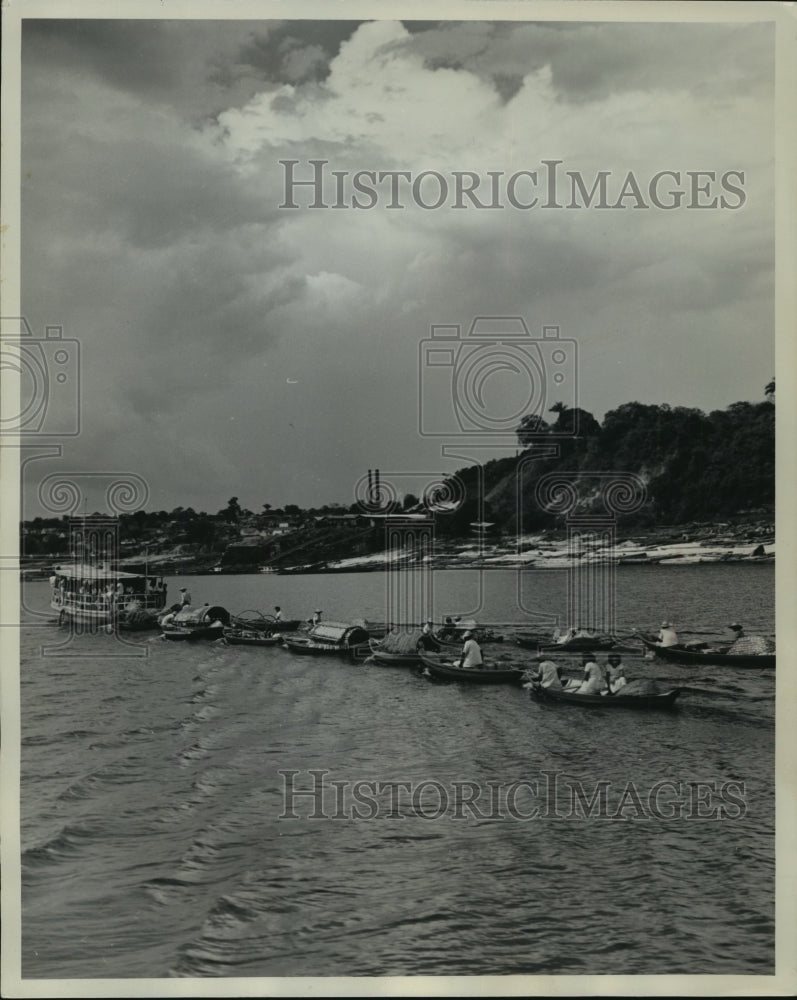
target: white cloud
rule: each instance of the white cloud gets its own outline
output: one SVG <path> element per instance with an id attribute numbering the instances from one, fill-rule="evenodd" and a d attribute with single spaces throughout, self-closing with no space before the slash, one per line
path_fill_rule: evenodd
<path id="1" fill-rule="evenodd" d="M 758 62 L 746 50 L 747 33 L 716 30 L 717 56 L 643 32 L 642 58 L 622 60 L 632 35 L 626 26 L 576 26 L 561 32 L 524 25 L 496 29 L 474 24 L 413 35 L 396 22 L 362 24 L 341 46 L 325 80 L 267 85 L 241 107 L 235 103 L 201 128 L 181 117 L 178 102 L 153 101 L 151 90 L 82 74 L 73 64 L 39 63 L 25 96 L 24 295 L 33 325 L 61 322 L 86 345 L 88 431 L 75 445 L 89 462 L 118 450 L 150 466 L 177 503 L 216 510 L 232 492 L 283 502 L 313 503 L 344 496 L 363 469 L 377 465 L 438 467 L 440 446 L 417 439 L 418 345 L 432 323 L 468 323 L 475 314 L 524 314 L 533 330 L 552 322 L 579 340 L 585 365 L 581 402 L 599 413 L 631 398 L 712 407 L 759 394 L 772 372 L 772 96 L 761 82 L 745 90 L 739 83 L 767 61 L 757 30 Z M 645 183 L 657 170 L 744 169 L 748 201 L 740 211 L 419 209 L 387 210 L 384 197 L 371 211 L 282 209 L 282 158 L 298 159 L 303 177 L 313 157 L 329 159 L 328 170 L 490 171 L 539 170 L 542 158 L 560 158 L 590 184 L 596 170 L 611 170 L 613 198 L 628 170 Z M 312 45 L 283 67 L 294 79 L 322 58 Z M 502 70 L 518 77 L 509 100 L 495 83 Z M 208 455 L 206 469 L 196 472 L 199 453 Z M 601 50 L 590 62 L 590 38 Z"/>

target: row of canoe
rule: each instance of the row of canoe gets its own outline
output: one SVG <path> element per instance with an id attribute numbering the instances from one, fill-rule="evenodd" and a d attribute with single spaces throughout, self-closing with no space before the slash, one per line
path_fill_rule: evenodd
<path id="1" fill-rule="evenodd" d="M 648 709 L 669 708 L 673 706 L 681 691 L 677 688 L 664 692 L 646 694 L 582 695 L 560 689 L 546 688 L 532 682 L 530 689 L 531 695 L 538 700 L 596 707 L 617 708 L 622 707 Z M 513 684 L 521 683 L 526 668 L 515 666 L 488 668 L 459 668 L 445 661 L 445 654 L 433 654 L 421 653 L 421 661 L 430 674 L 440 679 L 492 684 L 498 683 Z"/>
<path id="2" fill-rule="evenodd" d="M 378 643 L 371 640 L 372 660 L 383 665 L 406 666 L 421 666 L 438 680 L 464 682 L 471 684 L 520 684 L 526 668 L 518 665 L 488 666 L 481 668 L 461 668 L 450 662 L 450 652 L 433 653 L 421 651 L 415 654 L 395 654 L 380 652 Z M 576 705 L 609 708 L 665 709 L 673 707 L 680 692 L 676 688 L 657 694 L 635 695 L 578 695 L 571 692 L 548 689 L 532 684 L 530 690 L 531 696 L 540 701 L 558 702 Z M 240 629 L 224 629 L 224 641 L 230 645 L 273 646 L 280 642 L 293 652 L 310 652 L 306 639 L 292 639 L 276 635 L 265 635 L 254 630 Z M 317 642 L 311 647 L 314 653 L 325 652 Z M 341 651 L 339 647 L 330 647 L 326 652 L 335 654 Z"/>
<path id="3" fill-rule="evenodd" d="M 346 644 L 320 642 L 305 636 L 286 635 L 293 623 L 287 623 L 288 628 L 269 632 L 249 627 L 225 627 L 221 629 L 209 627 L 175 628 L 164 630 L 164 638 L 172 640 L 223 637 L 229 645 L 270 646 L 281 642 L 296 653 L 346 653 L 360 657 L 370 651 L 379 662 L 385 665 L 403 666 L 418 665 L 420 657 L 417 652 L 393 653 L 383 650 L 363 630 L 362 635 L 350 635 Z M 775 668 L 776 654 L 731 654 L 711 649 L 691 648 L 681 645 L 663 647 L 650 636 L 639 635 L 644 647 L 665 660 L 686 665 L 701 666 L 713 665 L 760 669 Z M 461 646 L 453 644 L 442 644 L 452 654 Z M 630 648 L 613 646 L 619 652 L 633 652 Z M 542 646 L 537 648 L 550 651 L 557 650 L 556 646 Z M 526 648 L 535 648 L 526 643 L 518 643 Z"/>

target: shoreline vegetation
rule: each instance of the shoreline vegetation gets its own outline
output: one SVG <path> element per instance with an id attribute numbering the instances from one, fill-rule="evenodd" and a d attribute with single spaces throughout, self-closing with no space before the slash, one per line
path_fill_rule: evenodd
<path id="1" fill-rule="evenodd" d="M 347 506 L 339 503 L 304 509 L 292 503 L 279 508 L 263 502 L 260 512 L 244 509 L 235 495 L 214 515 L 185 508 L 118 515 L 118 568 L 159 574 L 360 572 L 404 567 L 451 568 L 565 568 L 590 562 L 671 566 L 737 561 L 771 562 L 775 555 L 775 379 L 760 402 L 738 402 L 711 413 L 663 404 L 623 403 L 598 422 L 590 412 L 558 402 L 550 406 L 548 422 L 537 413 L 524 416 L 516 430 L 517 453 L 443 474 L 435 483 L 418 482 L 418 496 L 381 480 L 379 470 L 368 470 L 368 493 Z M 20 568 L 26 578 L 49 574 L 53 564 L 75 557 L 72 528 L 100 514 L 36 518 L 20 525 Z"/>

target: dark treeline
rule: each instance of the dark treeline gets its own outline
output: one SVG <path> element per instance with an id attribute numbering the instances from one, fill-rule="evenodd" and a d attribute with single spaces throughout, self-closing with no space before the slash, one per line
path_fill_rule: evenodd
<path id="1" fill-rule="evenodd" d="M 280 508 L 265 502 L 257 512 L 241 506 L 237 497 L 232 497 L 224 508 L 213 514 L 179 506 L 169 511 L 139 511 L 119 516 L 119 541 L 123 548 L 132 549 L 146 544 L 156 551 L 176 546 L 191 546 L 201 551 L 218 553 L 248 537 L 288 534 L 300 528 L 304 533 L 313 532 L 318 521 L 346 514 L 355 509 L 338 504 L 326 504 L 321 507 L 304 509 L 292 503 Z M 51 518 L 37 517 L 22 523 L 22 551 L 26 555 L 67 553 L 69 545 L 68 529 L 70 517 L 64 516 Z"/>
<path id="2" fill-rule="evenodd" d="M 652 528 L 726 519 L 751 510 L 771 517 L 775 500 L 775 408 L 773 382 L 768 385 L 766 399 L 758 403 L 740 402 L 707 414 L 697 409 L 628 402 L 608 412 L 600 423 L 589 412 L 555 404 L 545 420 L 536 415 L 524 418 L 517 430 L 520 454 L 457 471 L 450 492 L 465 498 L 457 510 L 434 512 L 436 533 L 442 538 L 461 538 L 472 534 L 474 522 L 486 520 L 496 535 L 561 526 L 561 518 L 544 511 L 535 500 L 534 485 L 544 474 L 556 472 L 567 475 L 585 498 L 583 511 L 600 510 L 593 473 L 622 472 L 637 474 L 647 485 L 647 502 L 619 519 L 621 528 Z M 280 508 L 264 502 L 259 511 L 247 510 L 233 496 L 215 515 L 180 506 L 170 511 L 141 511 L 120 517 L 120 543 L 129 552 L 146 545 L 154 552 L 185 545 L 199 552 L 216 553 L 258 545 L 250 560 L 289 564 L 294 551 L 298 561 L 309 543 L 330 559 L 373 551 L 384 544 L 384 531 L 372 523 L 367 531 L 368 514 L 357 505 L 328 504 L 306 510 L 292 503 Z M 36 518 L 22 525 L 22 553 L 28 556 L 66 553 L 69 543 L 67 518 Z M 409 494 L 399 506 L 406 511 L 423 512 L 425 507 Z M 244 562 L 251 558 L 242 550 Z"/>
<path id="3" fill-rule="evenodd" d="M 739 402 L 708 414 L 696 409 L 630 402 L 608 412 L 601 424 L 588 412 L 557 404 L 551 409 L 556 418 L 549 422 L 534 416 L 525 417 L 517 431 L 522 450 L 519 456 L 487 462 L 481 473 L 477 466 L 457 472 L 469 499 L 443 529 L 454 535 L 479 516 L 478 477 L 483 474 L 483 516 L 504 531 L 550 527 L 558 520 L 539 506 L 534 495 L 534 484 L 547 473 L 563 473 L 579 490 L 583 513 L 601 510 L 594 473 L 633 472 L 646 483 L 647 501 L 642 507 L 619 518 L 625 527 L 668 525 L 722 519 L 750 510 L 772 513 L 775 500 L 775 418 L 774 393 L 760 403 Z M 551 446 L 555 445 L 559 454 L 550 455 Z"/>

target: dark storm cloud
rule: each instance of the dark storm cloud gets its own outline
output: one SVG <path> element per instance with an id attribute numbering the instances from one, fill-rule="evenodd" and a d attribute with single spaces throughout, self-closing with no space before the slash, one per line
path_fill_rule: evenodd
<path id="1" fill-rule="evenodd" d="M 416 29 L 407 45 L 424 56 L 429 66 L 471 70 L 491 80 L 505 101 L 519 90 L 519 79 L 550 65 L 552 83 L 560 99 L 575 103 L 600 101 L 610 95 L 633 90 L 681 90 L 724 95 L 758 91 L 772 85 L 774 65 L 766 56 L 773 42 L 773 25 L 582 23 L 452 22 L 425 26 L 419 33 Z"/>
<path id="2" fill-rule="evenodd" d="M 27 68 L 45 67 L 68 69 L 91 75 L 120 90 L 171 106 L 188 120 L 198 124 L 232 107 L 242 107 L 256 94 L 282 84 L 324 79 L 340 45 L 357 29 L 358 21 L 247 21 L 125 20 L 54 19 L 48 20 L 23 20 L 23 50 Z"/>
<path id="3" fill-rule="evenodd" d="M 325 80 L 328 75 L 330 62 L 338 54 L 341 44 L 350 38 L 361 22 L 341 20 L 319 21 L 308 21 L 281 22 L 267 35 L 256 35 L 248 45 L 244 46 L 239 55 L 240 60 L 262 73 L 264 78 L 273 83 L 283 82 L 296 83 Z"/>
<path id="4" fill-rule="evenodd" d="M 589 408 L 598 413 L 630 396 L 719 407 L 771 376 L 765 332 L 771 328 L 770 99 L 771 60 L 766 27 L 716 25 L 705 31 L 671 26 L 463 22 L 404 27 L 396 22 L 71 22 L 26 27 L 23 102 L 23 304 L 35 329 L 57 322 L 82 343 L 86 392 L 85 432 L 73 447 L 74 460 L 111 466 L 117 454 L 149 475 L 166 503 L 217 509 L 231 492 L 259 491 L 275 502 L 317 503 L 350 495 L 352 483 L 376 461 L 437 467 L 439 451 L 417 437 L 418 351 L 431 322 L 464 323 L 477 314 L 523 314 L 538 336 L 541 323 L 557 323 L 581 344 L 589 364 Z M 340 212 L 280 211 L 283 157 L 297 158 L 305 178 L 310 157 L 329 159 L 329 169 L 506 170 L 537 167 L 541 155 L 558 156 L 590 178 L 598 169 L 612 169 L 612 189 L 631 166 L 646 177 L 659 168 L 746 167 L 750 197 L 744 211 L 730 214 L 561 212 Z M 763 345 L 744 372 L 736 362 L 757 314 Z M 674 344 L 679 378 L 669 374 Z M 275 496 L 274 468 L 285 492 Z"/>

